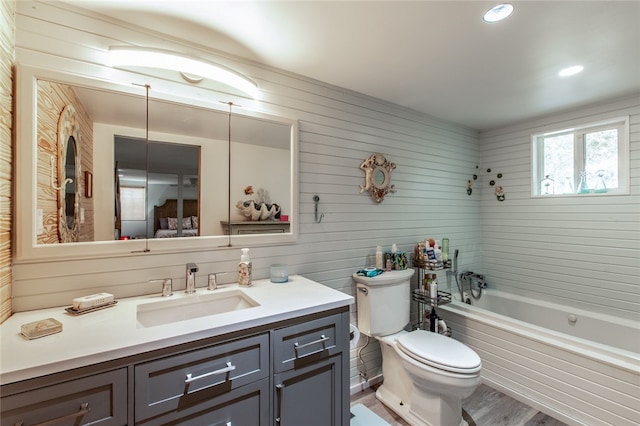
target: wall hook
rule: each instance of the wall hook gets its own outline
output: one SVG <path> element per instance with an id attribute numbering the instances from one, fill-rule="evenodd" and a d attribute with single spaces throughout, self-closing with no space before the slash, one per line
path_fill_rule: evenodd
<path id="1" fill-rule="evenodd" d="M 320 199 L 318 195 L 314 195 L 313 200 L 315 204 L 315 221 L 316 223 L 320 223 L 322 220 L 324 216 L 324 213 L 321 213 L 318 217 L 318 207 L 319 201 Z"/>
<path id="2" fill-rule="evenodd" d="M 59 191 L 65 187 L 67 183 L 72 183 L 73 179 L 69 178 L 65 179 L 61 186 L 57 187 L 55 183 L 57 180 L 54 176 L 55 157 L 51 155 L 50 159 L 51 161 L 50 175 L 51 187 L 56 190 Z"/>

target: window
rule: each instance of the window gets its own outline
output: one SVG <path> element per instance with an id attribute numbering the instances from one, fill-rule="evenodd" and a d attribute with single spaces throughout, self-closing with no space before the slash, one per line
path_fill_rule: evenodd
<path id="1" fill-rule="evenodd" d="M 146 218 L 145 211 L 146 209 L 145 187 L 132 187 L 122 186 L 120 190 L 121 216 L 121 220 L 145 220 Z"/>
<path id="2" fill-rule="evenodd" d="M 623 194 L 628 193 L 628 117 L 600 123 L 594 123 L 576 128 L 534 135 L 532 137 L 533 169 L 532 178 L 532 196 L 553 196 Z"/>

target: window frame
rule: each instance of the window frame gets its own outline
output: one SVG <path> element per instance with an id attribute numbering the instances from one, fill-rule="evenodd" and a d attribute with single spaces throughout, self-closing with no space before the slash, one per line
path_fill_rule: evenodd
<path id="1" fill-rule="evenodd" d="M 146 187 L 142 186 L 126 185 L 122 185 L 120 188 L 120 197 L 121 219 L 123 221 L 146 221 L 147 204 Z M 135 200 L 138 205 L 142 200 L 142 216 L 139 218 L 124 218 L 125 209 L 125 205 L 128 202 L 122 202 L 126 199 L 131 200 Z M 123 192 L 136 193 L 137 197 L 127 197 L 123 196 Z M 143 195 L 140 198 L 140 192 Z"/>
<path id="2" fill-rule="evenodd" d="M 547 198 L 570 197 L 628 195 L 630 190 L 629 175 L 629 115 L 610 119 L 587 123 L 580 125 L 562 129 L 533 134 L 531 136 L 531 198 Z M 540 188 L 540 184 L 544 178 L 544 138 L 568 134 L 573 134 L 574 154 L 573 162 L 574 168 L 574 188 L 579 184 L 580 171 L 584 169 L 585 157 L 584 150 L 585 144 L 584 140 L 585 134 L 612 129 L 618 129 L 618 188 L 607 188 L 607 192 L 591 192 L 584 194 L 573 193 L 553 194 L 543 194 Z"/>

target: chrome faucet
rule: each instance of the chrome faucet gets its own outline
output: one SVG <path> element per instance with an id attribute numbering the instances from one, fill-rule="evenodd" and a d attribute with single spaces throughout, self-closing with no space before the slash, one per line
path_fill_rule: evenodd
<path id="1" fill-rule="evenodd" d="M 195 293 L 196 289 L 195 283 L 196 273 L 199 269 L 195 263 L 187 263 L 186 268 L 186 293 Z"/>

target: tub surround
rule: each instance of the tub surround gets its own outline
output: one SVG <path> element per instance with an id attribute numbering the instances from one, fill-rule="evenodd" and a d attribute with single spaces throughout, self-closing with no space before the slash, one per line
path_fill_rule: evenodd
<path id="1" fill-rule="evenodd" d="M 0 381 L 3 385 L 137 354 L 214 336 L 236 332 L 325 311 L 347 307 L 353 302 L 353 297 L 300 276 L 290 276 L 287 283 L 274 284 L 265 279 L 254 281 L 253 286 L 241 289 L 261 306 L 146 328 L 140 326 L 136 318 L 137 305 L 166 299 L 159 294 L 122 299 L 113 307 L 78 316 L 70 315 L 61 307 L 24 312 L 15 314 L 0 326 L 1 351 L 0 360 Z M 63 332 L 29 341 L 20 334 L 21 324 L 53 317 L 63 324 Z M 177 291 L 168 299 L 194 297 L 181 291 Z M 238 290 L 238 285 L 229 285 L 214 291 L 223 292 Z M 211 293 L 205 288 L 198 288 L 196 293 Z"/>
<path id="2" fill-rule="evenodd" d="M 565 328 L 571 328 L 579 334 L 581 328 L 586 327 L 585 335 L 577 337 L 457 301 L 439 308 L 438 312 L 453 330 L 453 337 L 473 348 L 481 357 L 483 365 L 482 379 L 484 383 L 533 407 L 569 424 L 610 425 L 635 425 L 640 415 L 638 400 L 640 393 L 640 354 L 633 351 L 640 332 L 636 322 L 633 327 L 626 321 L 604 323 L 602 315 L 578 310 L 568 310 L 565 306 L 561 311 L 545 310 L 534 300 L 490 289 L 477 301 L 480 306 L 508 307 L 522 315 L 529 311 L 534 318 L 543 317 Z M 616 335 L 621 342 L 616 347 L 597 342 L 599 333 L 608 335 L 607 343 L 614 344 L 610 338 Z M 572 314 L 578 318 L 574 326 L 567 326 Z"/>

